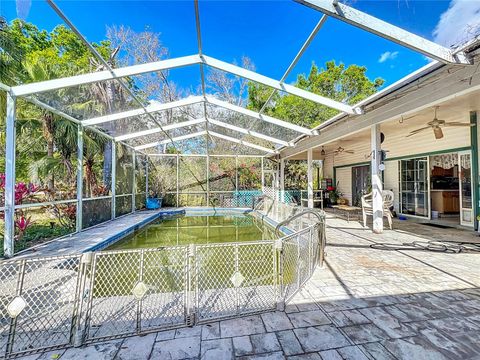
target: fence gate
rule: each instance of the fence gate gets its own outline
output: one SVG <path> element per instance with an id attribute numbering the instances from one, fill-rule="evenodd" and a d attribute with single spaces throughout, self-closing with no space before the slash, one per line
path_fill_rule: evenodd
<path id="1" fill-rule="evenodd" d="M 87 307 L 85 323 L 85 342 L 89 342 L 119 337 L 184 325 L 187 323 L 186 305 L 186 292 L 188 272 L 188 247 L 183 246 L 154 249 L 103 252 L 95 253 L 93 258 L 91 276 L 85 290 L 88 294 Z"/>
<path id="2" fill-rule="evenodd" d="M 261 242 L 233 243 L 202 245 L 195 246 L 195 273 L 194 277 L 196 318 L 199 323 L 210 320 L 276 309 L 279 296 L 277 281 L 277 253 L 273 241 L 263 241 Z"/>
<path id="3" fill-rule="evenodd" d="M 310 277 L 322 255 L 324 240 L 324 224 L 317 224 L 277 240 L 162 247 L 154 249 L 123 250 L 86 253 L 79 255 L 36 258 L 0 262 L 0 357 L 10 357 L 127 336 L 202 323 L 209 321 L 274 310 L 292 298 Z"/>
<path id="4" fill-rule="evenodd" d="M 78 277 L 79 255 L 71 256 L 31 259 L 0 262 L 0 329 L 1 333 L 0 342 L 0 350 L 6 357 L 46 349 L 64 347 L 70 343 L 74 332 L 74 325 L 78 312 Z"/>

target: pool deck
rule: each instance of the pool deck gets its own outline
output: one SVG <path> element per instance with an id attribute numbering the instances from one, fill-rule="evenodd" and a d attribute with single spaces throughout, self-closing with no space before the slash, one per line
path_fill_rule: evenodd
<path id="1" fill-rule="evenodd" d="M 184 208 L 163 208 L 158 210 L 145 210 L 126 215 L 74 234 L 57 239 L 48 242 L 26 250 L 18 254 L 14 259 L 43 256 L 59 256 L 85 252 L 89 251 L 100 250 L 117 241 L 127 235 L 160 217 L 186 213 Z"/>
<path id="2" fill-rule="evenodd" d="M 325 266 L 317 269 L 312 277 L 286 308 L 286 312 L 274 312 L 155 333 L 147 335 L 108 341 L 83 347 L 58 350 L 22 358 L 26 360 L 59 359 L 97 359 L 102 360 L 119 359 L 235 359 L 239 360 L 268 359 L 311 360 L 342 359 L 409 359 L 480 359 L 480 254 L 471 252 L 457 254 L 416 250 L 391 251 L 372 249 L 370 245 L 381 242 L 396 243 L 442 239 L 478 242 L 478 234 L 471 231 L 440 229 L 408 222 L 397 222 L 392 230 L 385 230 L 383 234 L 374 234 L 357 222 L 335 219 L 329 215 L 327 222 L 327 253 Z"/>

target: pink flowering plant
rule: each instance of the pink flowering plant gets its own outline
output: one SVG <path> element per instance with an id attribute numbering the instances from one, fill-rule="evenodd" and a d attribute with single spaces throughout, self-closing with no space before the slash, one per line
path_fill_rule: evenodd
<path id="1" fill-rule="evenodd" d="M 31 183 L 18 182 L 15 185 L 14 191 L 15 203 L 17 205 L 23 204 L 27 201 L 34 202 L 40 190 L 39 187 Z M 28 216 L 28 212 L 24 209 L 17 209 L 15 212 L 15 217 L 14 222 L 17 234 L 15 239 L 21 241 L 26 231 L 33 223 L 30 216 Z M 5 174 L 0 173 L 0 200 L 1 204 L 5 204 Z M 3 219 L 3 212 L 1 215 Z"/>

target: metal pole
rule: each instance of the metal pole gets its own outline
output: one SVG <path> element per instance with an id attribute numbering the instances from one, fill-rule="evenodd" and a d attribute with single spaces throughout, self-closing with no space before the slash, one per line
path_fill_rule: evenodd
<path id="1" fill-rule="evenodd" d="M 136 203 L 136 169 L 136 153 L 133 149 L 132 162 L 133 171 L 132 178 L 132 213 L 136 211 L 136 206 L 135 201 Z"/>
<path id="2" fill-rule="evenodd" d="M 111 194 L 112 198 L 111 211 L 111 220 L 115 219 L 116 213 L 116 144 L 114 140 L 112 140 L 112 146 L 111 159 L 112 163 L 111 170 L 112 171 L 111 178 Z"/>
<path id="3" fill-rule="evenodd" d="M 261 157 L 261 186 L 262 194 L 264 193 L 265 181 L 264 164 L 264 157 Z"/>
<path id="4" fill-rule="evenodd" d="M 307 152 L 307 175 L 308 181 L 307 192 L 308 206 L 309 208 L 313 208 L 314 206 L 313 191 L 313 165 L 312 167 L 313 161 L 313 152 L 312 148 L 309 148 Z"/>
<path id="5" fill-rule="evenodd" d="M 284 202 L 285 200 L 285 159 L 281 159 L 280 164 L 280 202 Z"/>
<path id="6" fill-rule="evenodd" d="M 12 353 L 15 340 L 16 330 L 18 318 L 18 315 L 10 319 L 10 326 L 8 334 L 5 352 L 6 357 Z M 23 292 L 24 284 L 24 280 L 27 260 L 23 259 L 20 263 L 17 277 L 16 290 L 16 297 L 21 297 Z"/>
<path id="7" fill-rule="evenodd" d="M 145 165 L 145 176 L 146 180 L 145 189 L 145 197 L 147 198 L 149 194 L 149 160 L 148 156 L 146 156 Z"/>
<path id="8" fill-rule="evenodd" d="M 381 141 L 380 136 L 381 134 L 380 129 L 380 125 L 372 125 L 371 130 L 371 147 L 372 151 L 371 164 L 372 197 L 373 225 L 373 233 L 383 233 L 383 205 L 381 173 L 379 168 L 380 162 Z"/>
<path id="9" fill-rule="evenodd" d="M 14 245 L 15 227 L 14 223 L 15 211 L 15 153 L 16 131 L 15 129 L 16 115 L 16 98 L 7 92 L 6 126 L 6 138 L 5 169 L 5 222 L 4 245 L 4 256 L 8 258 L 14 256 Z"/>
<path id="10" fill-rule="evenodd" d="M 76 231 L 79 232 L 82 230 L 83 224 L 83 136 L 84 130 L 83 125 L 79 124 L 77 128 L 77 190 L 76 195 L 77 199 L 76 220 Z"/>
<path id="11" fill-rule="evenodd" d="M 208 126 L 208 122 L 204 125 L 206 126 L 206 130 L 207 132 L 205 136 L 206 136 L 206 180 L 207 202 L 207 206 L 210 206 L 210 170 L 209 147 L 209 143 Z"/>
<path id="12" fill-rule="evenodd" d="M 296 65 L 315 37 L 320 30 L 327 19 L 327 15 L 323 15 L 310 34 L 294 58 L 280 80 L 281 83 L 285 82 L 285 81 L 290 73 Z M 263 105 L 259 112 L 259 113 L 263 113 L 266 107 L 270 102 L 277 90 L 275 88 L 270 94 L 267 100 Z"/>
<path id="13" fill-rule="evenodd" d="M 179 158 L 179 154 L 177 154 L 176 157 L 176 204 L 178 208 L 179 206 L 179 162 L 180 162 Z"/>

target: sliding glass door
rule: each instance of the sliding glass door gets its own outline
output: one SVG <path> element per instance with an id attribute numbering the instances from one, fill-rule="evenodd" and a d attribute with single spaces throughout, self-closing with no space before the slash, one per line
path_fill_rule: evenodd
<path id="1" fill-rule="evenodd" d="M 407 160 L 401 160 L 399 168 L 400 174 L 400 211 L 402 214 L 428 218 L 430 217 L 429 194 L 429 172 L 428 157 L 421 157 Z"/>
<path id="2" fill-rule="evenodd" d="M 472 189 L 471 155 L 470 151 L 466 151 L 462 152 L 459 152 L 459 165 L 460 203 L 460 221 L 461 225 L 466 226 L 473 226 L 473 212 Z"/>

